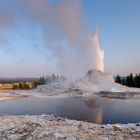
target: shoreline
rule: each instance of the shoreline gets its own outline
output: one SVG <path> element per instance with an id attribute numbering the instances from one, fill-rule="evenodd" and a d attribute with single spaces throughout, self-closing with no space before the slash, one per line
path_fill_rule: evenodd
<path id="1" fill-rule="evenodd" d="M 0 95 L 0 102 L 8 100 L 15 100 L 25 98 L 29 96 L 25 95 L 20 95 L 16 94 L 18 95 Z"/>
<path id="2" fill-rule="evenodd" d="M 23 139 L 38 140 L 52 140 L 80 140 L 110 140 L 120 140 L 124 139 L 133 140 L 133 139 L 138 140 L 140 139 L 140 123 L 132 124 L 106 124 L 100 125 L 87 122 L 72 120 L 62 117 L 58 117 L 51 115 L 34 115 L 10 116 L 0 115 L 0 139 L 13 140 Z"/>

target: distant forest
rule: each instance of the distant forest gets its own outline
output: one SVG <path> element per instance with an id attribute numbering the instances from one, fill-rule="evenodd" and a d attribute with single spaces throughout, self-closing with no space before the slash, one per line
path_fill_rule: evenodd
<path id="1" fill-rule="evenodd" d="M 125 77 L 123 77 L 119 75 L 118 74 L 115 78 L 115 82 L 119 83 L 123 85 L 125 85 L 129 87 L 136 87 L 140 88 L 140 74 L 133 75 L 132 72 L 131 74 Z"/>
<path id="2" fill-rule="evenodd" d="M 39 78 L 37 82 L 38 82 L 39 85 L 41 85 L 53 83 L 63 82 L 67 79 L 65 77 L 61 75 L 57 75 L 53 73 L 52 75 L 44 76 Z"/>
<path id="3" fill-rule="evenodd" d="M 54 73 L 51 75 L 43 76 L 39 78 L 0 78 L 0 84 L 9 84 L 13 85 L 12 89 L 31 89 L 35 88 L 40 85 L 55 83 L 63 82 L 67 79 L 64 76 L 55 74 Z"/>

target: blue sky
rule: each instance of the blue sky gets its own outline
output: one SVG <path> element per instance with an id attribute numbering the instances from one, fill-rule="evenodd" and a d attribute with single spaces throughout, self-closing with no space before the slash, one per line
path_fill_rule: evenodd
<path id="1" fill-rule="evenodd" d="M 53 57 L 48 46 L 46 48 L 46 43 L 44 40 L 43 30 L 46 23 L 46 21 L 43 22 L 39 20 L 29 20 L 28 13 L 32 15 L 33 13 L 31 12 L 33 7 L 28 2 L 25 4 L 22 3 L 23 0 L 13 0 L 11 3 L 11 0 L 0 1 L 0 60 L 0 77 L 15 77 L 40 76 L 57 70 L 57 58 Z M 87 32 L 93 32 L 97 27 L 100 32 L 100 40 L 101 46 L 105 52 L 105 72 L 110 72 L 114 74 L 120 73 L 121 75 L 125 75 L 131 72 L 134 73 L 140 73 L 140 61 L 139 57 L 140 47 L 140 0 L 81 0 L 80 2 L 82 11 L 83 21 Z M 60 0 L 48 0 L 55 6 L 59 5 Z M 44 14 L 42 10 L 38 15 Z M 48 27 L 46 31 L 50 32 Z M 43 16 L 43 18 L 47 16 Z M 43 28 L 40 27 L 43 26 Z"/>
<path id="2" fill-rule="evenodd" d="M 92 0 L 94 1 L 87 0 L 85 4 L 85 13 L 87 18 L 88 18 L 89 23 L 90 30 L 92 29 L 92 25 L 96 26 L 100 29 L 101 33 L 101 46 L 105 51 L 105 67 L 106 71 L 109 71 L 115 73 L 128 74 L 126 73 L 134 72 L 132 73 L 140 72 L 140 63 L 139 59 L 140 43 L 140 11 L 139 7 L 140 5 L 140 1 L 138 0 Z"/>

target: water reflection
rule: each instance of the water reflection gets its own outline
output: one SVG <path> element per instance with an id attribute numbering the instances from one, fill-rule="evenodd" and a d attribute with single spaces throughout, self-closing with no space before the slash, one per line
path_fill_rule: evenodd
<path id="1" fill-rule="evenodd" d="M 56 106 L 58 107 L 57 109 L 59 113 L 58 115 L 63 116 L 63 115 L 67 117 L 72 119 L 83 120 L 95 123 L 102 124 L 103 117 L 103 113 L 102 102 L 100 99 L 101 98 L 91 98 L 93 99 L 87 98 L 69 98 L 64 100 L 63 100 L 60 105 Z"/>
<path id="2" fill-rule="evenodd" d="M 43 98 L 35 97 L 30 97 L 22 99 L 2 102 L 0 102 L 0 113 L 2 113 L 10 115 L 16 115 L 31 114 L 29 115 L 52 114 L 57 115 L 65 117 L 72 119 L 81 120 L 96 123 L 98 124 L 107 123 L 111 120 L 111 123 L 117 123 L 122 122 L 120 123 L 136 122 L 140 121 L 140 103 L 139 101 L 131 100 L 120 100 L 108 99 L 96 96 L 91 96 L 93 97 L 47 97 Z"/>

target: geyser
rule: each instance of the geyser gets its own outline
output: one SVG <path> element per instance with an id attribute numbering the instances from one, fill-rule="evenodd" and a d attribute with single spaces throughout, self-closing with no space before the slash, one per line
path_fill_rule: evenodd
<path id="1" fill-rule="evenodd" d="M 48 58 L 48 67 L 51 71 L 49 72 L 59 72 L 60 74 L 65 76 L 72 80 L 73 80 L 77 79 L 81 77 L 90 69 L 94 69 L 99 70 L 103 72 L 104 68 L 104 53 L 102 49 L 100 48 L 99 39 L 99 34 L 97 30 L 93 35 L 91 33 L 87 32 L 85 23 L 82 12 L 82 7 L 81 0 L 60 0 L 58 4 L 54 6 L 51 2 L 42 0 L 26 0 L 21 2 L 22 6 L 25 5 L 27 9 L 30 13 L 26 15 L 26 19 L 29 20 L 40 27 L 42 30 L 43 37 L 42 38 L 45 43 L 46 46 L 50 53 L 50 55 L 46 54 Z M 50 67 L 50 63 L 53 63 L 51 69 Z"/>
<path id="2" fill-rule="evenodd" d="M 88 47 L 91 47 L 89 51 L 91 58 L 90 57 L 91 61 L 91 68 L 94 69 L 98 70 L 102 72 L 104 72 L 104 53 L 103 49 L 100 48 L 99 37 L 99 32 L 97 31 L 92 35 L 94 36 L 91 36 L 89 40 L 90 41 L 90 45 L 92 45 Z"/>
<path id="3" fill-rule="evenodd" d="M 102 72 L 104 72 L 104 53 L 103 49 L 100 48 L 99 39 L 99 33 L 96 31 L 93 36 L 92 38 L 91 36 L 91 41 L 93 45 L 94 48 L 95 46 L 95 64 L 94 68 Z"/>

